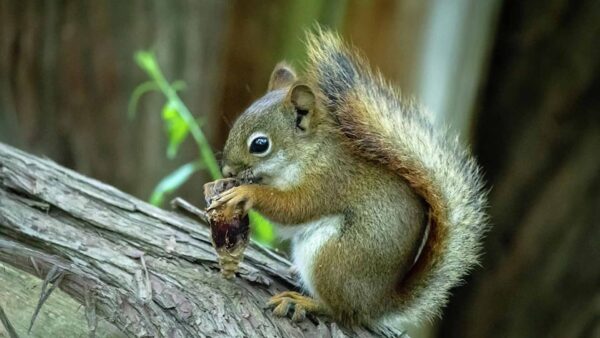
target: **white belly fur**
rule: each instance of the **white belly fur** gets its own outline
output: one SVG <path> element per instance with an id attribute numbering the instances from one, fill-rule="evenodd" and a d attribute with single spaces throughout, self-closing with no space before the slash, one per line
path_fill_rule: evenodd
<path id="1" fill-rule="evenodd" d="M 293 238 L 292 245 L 292 259 L 295 267 L 298 271 L 304 289 L 313 296 L 318 298 L 314 285 L 313 280 L 314 263 L 320 248 L 329 240 L 338 234 L 343 221 L 343 215 L 333 215 L 324 217 L 315 221 L 297 225 L 292 227 L 296 232 Z M 282 228 L 287 228 L 290 226 L 282 226 Z"/>

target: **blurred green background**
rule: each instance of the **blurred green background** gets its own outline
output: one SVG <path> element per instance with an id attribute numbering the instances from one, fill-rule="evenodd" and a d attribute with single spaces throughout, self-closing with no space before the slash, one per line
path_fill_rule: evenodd
<path id="1" fill-rule="evenodd" d="M 600 80 L 600 2 L 593 0 L 568 1 L 464 0 L 346 1 L 342 0 L 238 1 L 201 0 L 63 1 L 5 0 L 0 1 L 0 140 L 52 160 L 147 200 L 169 199 L 168 191 L 202 206 L 202 184 L 211 178 L 196 137 L 189 136 L 189 122 L 182 127 L 181 106 L 159 90 L 143 94 L 131 110 L 132 101 L 152 78 L 133 58 L 137 51 L 151 51 L 165 78 L 206 136 L 206 144 L 216 151 L 221 149 L 232 121 L 256 98 L 264 94 L 272 67 L 283 58 L 302 69 L 304 31 L 316 22 L 338 31 L 405 93 L 419 98 L 434 114 L 437 123 L 457 131 L 480 160 L 489 183 L 493 229 L 487 237 L 483 267 L 474 272 L 465 285 L 456 290 L 443 319 L 414 336 L 469 337 L 600 337 Z M 23 282 L 18 272 L 0 264 L 0 301 L 19 330 L 28 325 L 32 310 L 10 298 L 25 294 L 23 287 L 36 289 L 34 280 Z M 85 332 L 84 324 L 70 315 L 78 307 L 65 300 L 62 312 L 40 313 L 40 322 L 64 319 L 64 332 Z M 34 329 L 31 336 L 48 337 L 48 331 Z"/>

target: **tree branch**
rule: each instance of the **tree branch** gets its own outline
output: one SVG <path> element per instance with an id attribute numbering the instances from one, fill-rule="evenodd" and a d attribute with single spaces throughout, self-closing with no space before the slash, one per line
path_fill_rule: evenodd
<path id="1" fill-rule="evenodd" d="M 104 317 L 130 336 L 169 337 L 207 336 L 218 337 L 311 337 L 320 336 L 343 337 L 350 336 L 369 337 L 375 334 L 365 329 L 346 330 L 322 318 L 315 318 L 296 324 L 285 318 L 275 318 L 265 306 L 267 299 L 275 293 L 297 287 L 291 274 L 287 260 L 253 243 L 248 248 L 236 279 L 226 280 L 220 276 L 216 258 L 210 243 L 208 228 L 185 216 L 156 208 L 103 183 L 85 177 L 47 160 L 40 159 L 0 143 L 0 260 L 44 279 L 50 274 L 60 274 L 60 288 L 85 306 L 90 330 L 94 329 L 97 315 Z M 387 330 L 385 336 L 399 335 L 393 330 Z"/>

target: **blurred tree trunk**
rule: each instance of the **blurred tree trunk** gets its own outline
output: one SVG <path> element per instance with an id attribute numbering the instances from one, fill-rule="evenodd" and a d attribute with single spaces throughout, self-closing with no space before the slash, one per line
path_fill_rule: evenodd
<path id="1" fill-rule="evenodd" d="M 135 50 L 152 48 L 156 52 L 159 62 L 169 80 L 184 80 L 187 86 L 182 95 L 192 112 L 204 118 L 207 124 L 215 123 L 214 111 L 220 87 L 219 83 L 222 32 L 227 23 L 229 1 L 116 1 L 44 1 L 24 0 L 20 1 L 0 1 L 0 139 L 38 154 L 43 154 L 75 170 L 115 185 L 137 196 L 147 198 L 157 181 L 183 162 L 197 157 L 197 151 L 191 142 L 184 145 L 178 161 L 168 161 L 165 155 L 166 143 L 160 115 L 163 99 L 153 93 L 143 100 L 133 121 L 127 119 L 127 104 L 133 89 L 148 78 L 132 61 Z M 184 197 L 198 197 L 202 180 L 198 178 L 180 192 Z M 213 129 L 206 129 L 210 140 L 214 137 Z"/>
<path id="2" fill-rule="evenodd" d="M 403 94 L 419 99 L 433 114 L 436 121 L 441 125 L 448 125 L 466 140 L 470 139 L 471 120 L 475 101 L 488 56 L 499 5 L 499 0 L 474 1 L 470 0 L 448 1 L 393 1 L 384 0 L 380 1 L 353 1 L 348 4 L 348 13 L 344 27 L 344 33 L 367 57 L 371 64 L 382 71 L 386 78 L 397 84 Z"/>
<path id="3" fill-rule="evenodd" d="M 215 128 L 220 131 L 218 138 L 218 150 L 224 144 L 231 126 L 237 117 L 252 101 L 266 92 L 270 72 L 278 60 L 274 52 L 279 43 L 280 29 L 273 30 L 273 27 L 281 27 L 285 19 L 281 4 L 269 1 L 239 1 L 233 6 L 223 42 L 225 46 L 223 65 L 223 87 L 217 109 L 220 119 L 216 121 Z M 261 20 L 249 20 L 259 16 Z"/>
<path id="4" fill-rule="evenodd" d="M 425 19 L 425 26 L 422 31 L 420 54 L 415 61 L 419 67 L 415 67 L 418 99 L 433 113 L 434 120 L 438 126 L 448 126 L 452 132 L 459 133 L 464 141 L 471 140 L 472 120 L 475 103 L 480 86 L 484 69 L 487 63 L 500 4 L 500 0 L 458 0 L 456 1 L 431 1 Z"/>
<path id="5" fill-rule="evenodd" d="M 484 267 L 463 287 L 459 289 L 446 313 L 441 336 L 448 337 L 600 337 L 600 24 L 600 2 L 593 0 L 518 1 L 512 0 L 504 2 L 488 80 L 480 105 L 475 140 L 479 157 L 492 190 L 490 197 L 493 228 L 487 239 Z"/>
<path id="6" fill-rule="evenodd" d="M 397 1 L 384 0 L 380 1 L 352 1 L 348 4 L 347 17 L 343 29 L 344 34 L 367 58 L 370 64 L 381 70 L 385 77 L 400 87 L 403 93 L 413 96 L 418 95 L 418 79 L 419 71 L 418 67 L 421 50 L 422 41 L 425 35 L 428 12 L 431 7 L 431 1 Z"/>

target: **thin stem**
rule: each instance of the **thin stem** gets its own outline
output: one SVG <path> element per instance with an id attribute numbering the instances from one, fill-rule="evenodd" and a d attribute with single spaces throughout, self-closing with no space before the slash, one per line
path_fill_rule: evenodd
<path id="1" fill-rule="evenodd" d="M 165 78 L 160 69 L 153 54 L 148 52 L 140 52 L 136 54 L 136 59 L 140 65 L 156 83 L 161 91 L 167 98 L 187 124 L 191 133 L 199 148 L 201 158 L 213 179 L 218 179 L 222 177 L 217 160 L 204 134 L 189 110 L 181 100 L 174 89 Z"/>

